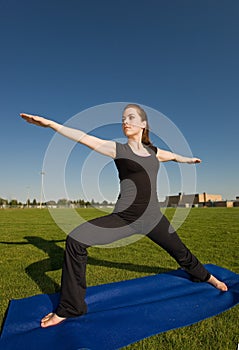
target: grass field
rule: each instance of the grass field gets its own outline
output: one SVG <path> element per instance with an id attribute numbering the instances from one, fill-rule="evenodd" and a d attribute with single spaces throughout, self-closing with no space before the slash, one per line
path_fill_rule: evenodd
<path id="1" fill-rule="evenodd" d="M 0 259 L 1 305 L 0 310 L 2 323 L 10 300 L 42 293 L 53 293 L 59 290 L 65 235 L 57 226 L 46 209 L 10 209 L 8 210 L 0 210 Z M 213 263 L 239 273 L 239 208 L 194 208 L 178 231 L 179 235 L 186 244 L 203 263 Z M 89 261 L 87 271 L 87 278 L 89 286 L 145 276 L 164 272 L 178 267 L 177 263 L 165 252 L 147 238 L 143 238 L 135 243 L 124 247 L 105 249 L 89 248 Z M 127 350 L 156 350 L 160 349 L 169 350 L 206 350 L 210 349 L 236 350 L 239 342 L 239 305 L 219 315 L 190 326 L 160 334 L 123 348 Z M 105 214 L 94 209 L 78 209 L 87 220 Z M 168 209 L 165 214 L 170 219 L 173 214 L 173 209 Z M 147 250 L 148 255 L 144 256 Z"/>

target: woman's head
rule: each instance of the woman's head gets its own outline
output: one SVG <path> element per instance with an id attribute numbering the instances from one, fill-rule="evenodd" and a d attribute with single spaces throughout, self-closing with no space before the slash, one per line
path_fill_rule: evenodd
<path id="1" fill-rule="evenodd" d="M 135 113 L 136 119 L 138 115 L 140 118 L 141 123 L 143 131 L 142 134 L 142 143 L 146 145 L 150 145 L 151 143 L 149 137 L 149 127 L 147 115 L 143 108 L 136 104 L 130 104 L 126 105 L 123 111 L 123 118 L 122 122 L 124 123 L 125 118 L 124 120 L 125 115 L 124 114 L 128 111 L 133 110 L 137 113 Z"/>

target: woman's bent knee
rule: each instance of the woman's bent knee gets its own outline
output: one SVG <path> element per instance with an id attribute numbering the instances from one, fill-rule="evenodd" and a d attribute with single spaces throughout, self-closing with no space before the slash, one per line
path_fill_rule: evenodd
<path id="1" fill-rule="evenodd" d="M 66 241 L 66 251 L 69 251 L 77 253 L 77 254 L 87 256 L 87 246 L 83 243 L 82 243 L 68 235 Z"/>

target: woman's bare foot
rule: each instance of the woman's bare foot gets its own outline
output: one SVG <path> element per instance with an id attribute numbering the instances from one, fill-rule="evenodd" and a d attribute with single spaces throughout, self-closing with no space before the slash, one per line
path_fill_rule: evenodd
<path id="1" fill-rule="evenodd" d="M 218 289 L 225 292 L 225 291 L 229 290 L 228 289 L 227 285 L 223 282 L 218 280 L 217 278 L 212 275 L 211 275 L 208 281 L 207 282 L 211 284 Z"/>
<path id="2" fill-rule="evenodd" d="M 50 313 L 44 317 L 41 321 L 41 326 L 42 328 L 46 328 L 50 326 L 54 326 L 59 324 L 63 322 L 66 318 L 63 318 L 58 316 L 54 313 Z"/>

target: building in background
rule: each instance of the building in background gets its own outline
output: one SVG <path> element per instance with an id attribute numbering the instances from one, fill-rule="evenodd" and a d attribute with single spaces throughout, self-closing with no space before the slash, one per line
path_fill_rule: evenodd
<path id="1" fill-rule="evenodd" d="M 162 207 L 234 207 L 239 206 L 239 197 L 236 197 L 236 200 L 223 200 L 221 195 L 219 194 L 209 194 L 205 192 L 204 193 L 190 194 L 185 194 L 179 193 L 178 195 L 168 196 L 165 199 L 165 201 L 160 203 Z"/>

